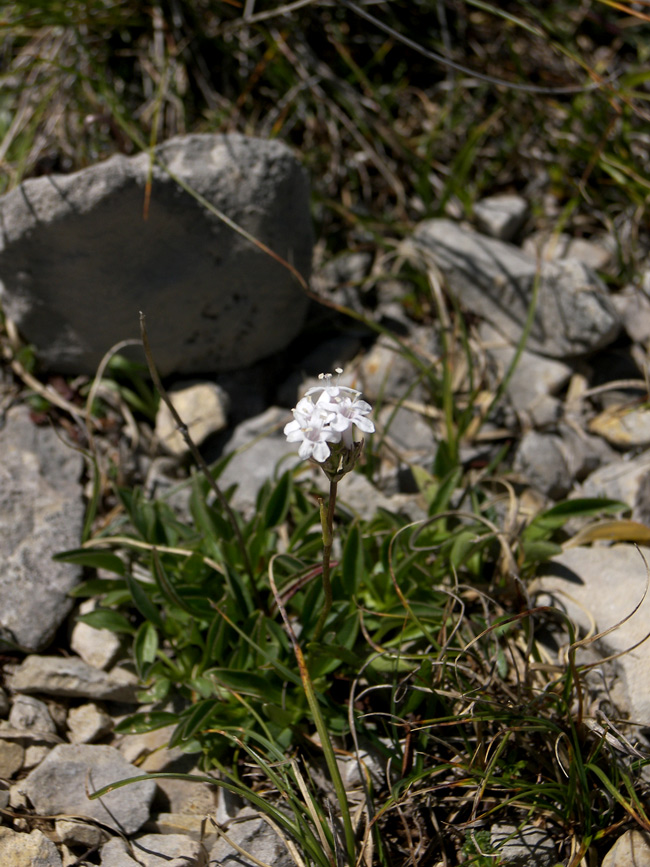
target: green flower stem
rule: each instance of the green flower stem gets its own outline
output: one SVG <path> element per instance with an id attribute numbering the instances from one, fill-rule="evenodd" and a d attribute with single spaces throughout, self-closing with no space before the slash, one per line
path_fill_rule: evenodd
<path id="1" fill-rule="evenodd" d="M 321 713 L 304 657 L 297 641 L 294 646 L 305 693 L 321 743 L 323 752 L 340 809 L 342 818 L 348 859 L 350 867 L 356 864 L 355 847 L 355 838 L 346 791 L 342 780 L 329 734 L 325 721 Z"/>
<path id="2" fill-rule="evenodd" d="M 317 623 L 313 637 L 314 642 L 320 640 L 326 620 L 332 605 L 332 593 L 330 577 L 330 560 L 333 541 L 333 523 L 337 490 L 337 481 L 331 480 L 328 506 L 326 510 L 323 501 L 319 498 L 321 523 L 323 538 L 322 575 L 323 588 L 325 598 L 323 607 Z"/>
<path id="3" fill-rule="evenodd" d="M 353 867 L 357 864 L 355 836 L 350 810 L 350 805 L 337 762 L 329 732 L 319 704 L 309 672 L 306 661 L 276 587 L 273 574 L 274 555 L 269 564 L 269 582 L 292 645 L 298 666 L 301 680 L 310 711 L 316 728 L 340 810 L 344 833 L 348 867 Z M 336 483 L 333 481 L 333 495 L 330 499 L 331 508 L 327 512 L 323 509 L 321 514 L 333 516 L 333 507 L 332 502 L 336 494 Z M 331 865 L 335 867 L 334 858 L 330 857 Z M 333 827 L 331 833 L 336 834 Z M 331 519 L 329 526 L 331 531 Z"/>

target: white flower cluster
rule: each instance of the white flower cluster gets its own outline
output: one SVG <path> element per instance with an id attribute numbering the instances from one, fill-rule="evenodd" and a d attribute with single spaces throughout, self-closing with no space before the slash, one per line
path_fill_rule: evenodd
<path id="1" fill-rule="evenodd" d="M 361 392 L 351 388 L 331 383 L 332 374 L 320 374 L 319 379 L 326 381 L 326 385 L 309 388 L 293 410 L 294 420 L 285 425 L 284 432 L 289 442 L 299 442 L 299 456 L 304 459 L 311 458 L 323 464 L 330 456 L 330 444 L 341 443 L 344 448 L 352 449 L 354 445 L 352 426 L 356 426 L 362 433 L 371 433 L 375 431 L 374 423 L 367 416 L 373 408 L 366 402 L 359 399 Z M 320 392 L 314 403 L 312 396 Z M 337 367 L 336 371 L 339 376 L 343 371 Z"/>

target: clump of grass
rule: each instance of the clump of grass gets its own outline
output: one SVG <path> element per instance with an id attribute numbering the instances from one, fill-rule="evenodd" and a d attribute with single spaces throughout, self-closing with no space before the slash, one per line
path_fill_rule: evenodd
<path id="1" fill-rule="evenodd" d="M 501 819 L 521 826 L 532 820 L 547 827 L 573 865 L 629 818 L 645 827 L 639 754 L 617 752 L 621 739 L 605 720 L 592 720 L 585 707 L 584 673 L 571 654 L 565 663 L 550 661 L 538 636 L 555 618 L 553 610 L 533 607 L 525 586 L 538 563 L 560 550 L 563 526 L 572 518 L 620 512 L 624 504 L 600 500 L 566 501 L 527 521 L 503 527 L 491 480 L 471 479 L 458 464 L 442 476 L 432 469 L 417 473 L 428 516 L 418 521 L 382 510 L 363 521 L 338 508 L 336 524 L 337 552 L 330 563 L 328 607 L 322 581 L 323 514 L 311 482 L 294 469 L 271 477 L 260 492 L 252 518 L 233 512 L 225 496 L 211 497 L 223 462 L 211 474 L 192 477 L 189 521 L 180 520 L 164 500 L 148 501 L 140 490 L 113 485 L 120 509 L 78 550 L 59 555 L 60 559 L 111 572 L 114 578 L 91 579 L 74 591 L 102 603 L 82 621 L 130 636 L 133 659 L 142 682 L 140 700 L 148 706 L 118 725 L 125 735 L 174 724 L 170 745 L 195 754 L 204 772 L 266 812 L 293 841 L 305 863 L 402 865 L 469 855 L 467 840 Z M 335 757 L 359 764 L 359 782 L 346 791 Z M 466 506 L 454 508 L 461 490 Z"/>
<path id="2" fill-rule="evenodd" d="M 123 515 L 79 550 L 60 558 L 111 571 L 115 577 L 87 581 L 75 594 L 100 598 L 102 606 L 82 620 L 131 636 L 133 657 L 143 685 L 141 700 L 150 706 L 119 724 L 123 734 L 175 724 L 170 744 L 196 754 L 205 771 L 214 771 L 248 797 L 272 785 L 305 816 L 309 808 L 294 769 L 303 766 L 308 791 L 332 846 L 344 804 L 330 818 L 329 787 L 309 781 L 320 764 L 323 734 L 315 741 L 314 708 L 305 693 L 304 676 L 280 617 L 280 607 L 297 635 L 318 714 L 339 757 L 372 754 L 382 771 L 366 780 L 364 813 L 353 839 L 360 849 L 374 845 L 378 863 L 405 864 L 457 856 L 469 829 L 487 828 L 495 821 L 540 822 L 560 841 L 572 842 L 564 857 L 594 849 L 629 817 L 647 826 L 637 775 L 644 761 L 616 750 L 617 733 L 596 727 L 580 702 L 585 693 L 582 671 L 572 662 L 551 664 L 536 636 L 553 616 L 547 609 L 531 609 L 522 584 L 514 595 L 494 571 L 504 553 L 503 542 L 479 513 L 473 521 L 459 513 L 434 511 L 441 503 L 432 498 L 430 519 L 414 525 L 402 516 L 381 512 L 365 523 L 339 513 L 340 558 L 332 564 L 332 605 L 322 641 L 313 638 L 323 601 L 318 565 L 322 543 L 318 506 L 308 488 L 287 471 L 261 491 L 254 518 L 240 522 L 243 539 L 255 568 L 249 578 L 229 521 L 217 505 L 207 503 L 208 482 L 194 478 L 189 525 L 178 520 L 163 502 L 148 502 L 136 491 L 118 491 Z M 585 501 L 557 507 L 529 526 L 547 530 L 524 534 L 538 542 L 571 516 L 598 512 L 615 504 Z M 518 539 L 507 549 L 510 568 L 526 557 L 526 539 Z M 287 829 L 305 848 L 304 857 L 315 855 L 296 830 Z M 472 493 L 477 502 L 490 500 L 478 486 Z M 171 697 L 181 709 L 179 713 L 164 709 Z M 286 550 L 278 554 L 279 538 L 286 540 Z"/>

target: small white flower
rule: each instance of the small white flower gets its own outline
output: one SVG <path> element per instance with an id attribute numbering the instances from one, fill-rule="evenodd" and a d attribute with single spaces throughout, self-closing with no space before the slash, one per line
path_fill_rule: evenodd
<path id="1" fill-rule="evenodd" d="M 327 442 L 339 442 L 342 436 L 338 431 L 326 426 L 335 414 L 313 404 L 310 398 L 306 397 L 300 400 L 297 406 L 293 411 L 294 420 L 285 425 L 284 432 L 289 442 L 300 442 L 299 451 L 299 456 L 303 459 L 313 458 L 320 463 L 325 462 L 331 453 Z"/>
<path id="2" fill-rule="evenodd" d="M 332 429 L 343 431 L 353 424 L 361 431 L 365 433 L 373 433 L 375 430 L 375 426 L 371 419 L 366 417 L 373 409 L 366 401 L 346 396 L 341 396 L 336 403 L 336 417 L 330 421 Z"/>
<path id="3" fill-rule="evenodd" d="M 373 410 L 368 403 L 359 399 L 361 392 L 352 388 L 331 383 L 332 374 L 321 374 L 319 378 L 328 382 L 323 386 L 317 386 L 309 389 L 293 411 L 294 420 L 285 426 L 284 432 L 289 442 L 300 442 L 299 454 L 301 458 L 312 457 L 322 464 L 330 457 L 330 449 L 328 443 L 342 443 L 346 449 L 352 449 L 355 445 L 352 430 L 353 425 L 365 434 L 375 432 L 374 422 L 366 416 Z M 317 392 L 319 396 L 314 404 L 312 398 Z M 343 370 L 337 369 L 339 377 Z"/>

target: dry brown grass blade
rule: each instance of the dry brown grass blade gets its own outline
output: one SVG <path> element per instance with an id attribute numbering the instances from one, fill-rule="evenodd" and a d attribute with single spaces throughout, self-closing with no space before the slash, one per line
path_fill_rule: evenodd
<path id="1" fill-rule="evenodd" d="M 621 519 L 614 519 L 595 522 L 583 528 L 563 544 L 564 549 L 586 545 L 595 541 L 630 542 L 650 546 L 650 527 L 633 520 Z"/>

